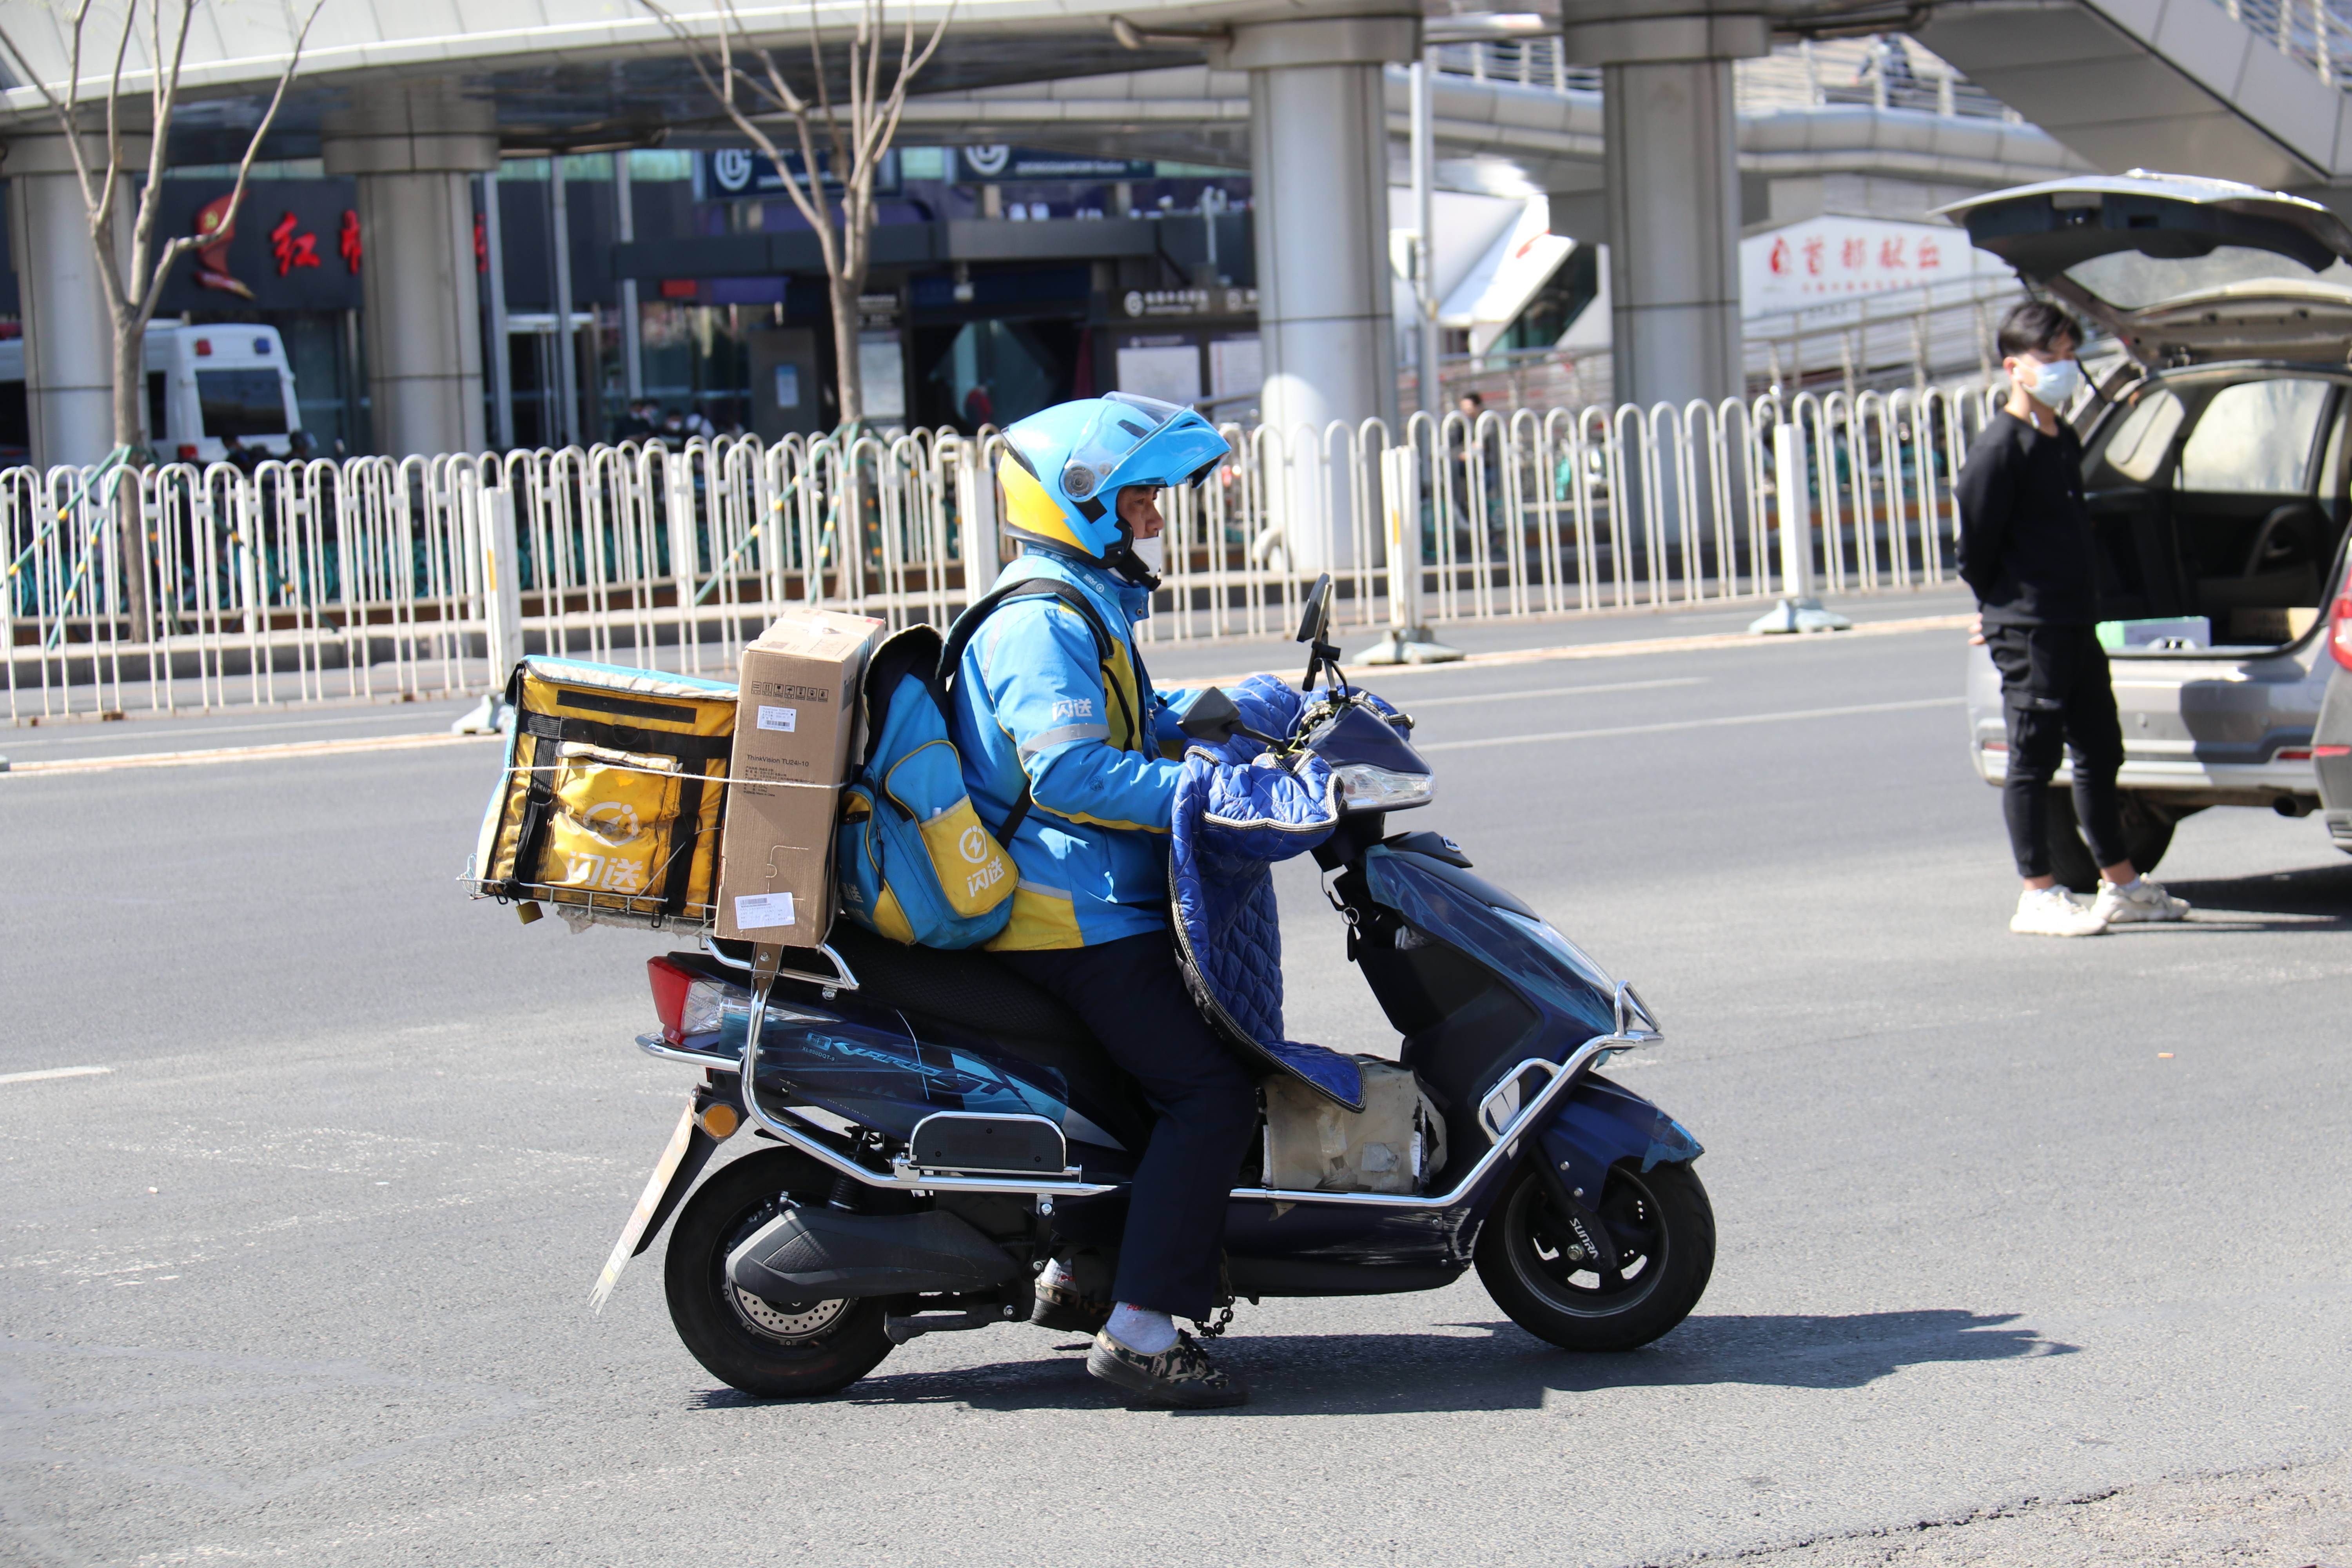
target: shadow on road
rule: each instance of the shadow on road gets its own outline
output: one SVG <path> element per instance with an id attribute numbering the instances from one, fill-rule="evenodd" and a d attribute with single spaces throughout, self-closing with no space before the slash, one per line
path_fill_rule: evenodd
<path id="1" fill-rule="evenodd" d="M 1250 1382 L 1255 1398 L 1241 1415 L 1438 1413 L 1541 1407 L 1548 1394 L 1576 1394 L 1621 1388 L 1719 1384 L 1819 1389 L 1859 1387 L 1911 1365 L 2067 1354 L 2076 1350 L 2017 1324 L 2017 1314 L 1975 1314 L 1960 1309 L 1859 1314 L 1695 1317 L 1663 1341 L 1633 1352 L 1605 1355 L 1568 1353 L 1540 1342 L 1505 1321 L 1447 1325 L 1484 1332 L 1235 1337 L 1218 1346 L 1218 1354 Z M 1055 1341 L 1055 1353 L 944 1372 L 871 1375 L 839 1396 L 848 1402 L 882 1405 L 954 1404 L 988 1411 L 1098 1407 L 1118 1402 L 1118 1394 L 1085 1375 L 1077 1342 Z M 720 1393 L 708 1396 L 706 1408 L 751 1402 Z"/>
<path id="2" fill-rule="evenodd" d="M 2290 871 L 2237 878 L 2166 882 L 2168 889 L 2194 905 L 2193 924 L 2239 930 L 2307 930 L 2352 929 L 2352 860 L 2340 864 L 2306 868 Z"/>

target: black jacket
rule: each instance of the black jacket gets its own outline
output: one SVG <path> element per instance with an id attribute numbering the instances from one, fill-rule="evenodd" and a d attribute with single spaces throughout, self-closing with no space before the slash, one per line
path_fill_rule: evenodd
<path id="1" fill-rule="evenodd" d="M 2082 489 L 2083 447 L 2071 426 L 2061 419 L 2055 436 L 2046 436 L 2005 410 L 1995 415 L 1972 444 L 1954 488 L 1960 513 L 1959 574 L 1976 594 L 1987 625 L 2090 626 L 2098 620 L 2094 535 Z"/>

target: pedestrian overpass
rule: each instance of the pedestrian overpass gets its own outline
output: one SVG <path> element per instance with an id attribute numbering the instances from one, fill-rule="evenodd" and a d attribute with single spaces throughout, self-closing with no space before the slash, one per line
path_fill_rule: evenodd
<path id="1" fill-rule="evenodd" d="M 1509 160 L 1612 244 L 1610 288 L 1619 397 L 1645 404 L 1725 395 L 1741 384 L 1738 245 L 1758 170 L 1906 165 L 1979 185 L 2067 164 L 2023 130 L 1916 123 L 1896 111 L 1740 118 L 1733 65 L 1769 54 L 1774 37 L 1866 29 L 1887 14 L 1855 0 L 1565 0 L 1558 15 L 1427 16 L 1413 0 L 1203 0 L 1174 5 L 1098 0 L 961 0 L 915 121 L 1069 136 L 1093 103 L 1102 118 L 1246 141 L 1259 220 L 1255 224 L 1266 420 L 1318 426 L 1397 412 L 1387 237 L 1399 66 L 1437 43 L 1557 37 L 1557 78 L 1550 85 L 1440 71 L 1431 105 L 1442 156 Z M 272 149 L 355 177 L 369 250 L 365 350 L 379 433 L 399 453 L 478 449 L 485 444 L 468 182 L 509 151 L 734 143 L 679 46 L 654 14 L 608 0 L 540 0 L 527 26 L 502 0 L 455 0 L 442 7 L 330 6 L 320 15 Z M 2320 193 L 2352 184 L 2352 137 L 2336 67 L 2352 43 L 2332 12 L 2271 0 L 1945 0 L 1906 26 L 1929 47 L 2092 165 L 2165 167 Z M 10 83 L 0 98 L 37 451 L 88 448 L 108 427 L 108 321 L 94 281 L 68 151 L 31 86 Z M 290 45 L 286 13 L 220 5 L 201 11 L 187 52 L 175 162 L 234 158 Z M 740 5 L 735 14 L 789 62 L 804 58 L 812 15 L 835 63 L 858 6 Z M 10 25 L 36 75 L 61 84 L 68 58 L 59 13 L 39 8 Z M 710 39 L 725 16 L 719 0 L 676 0 L 685 27 Z M 142 92 L 146 63 L 133 39 L 125 87 Z M 135 136 L 124 161 L 144 166 Z"/>

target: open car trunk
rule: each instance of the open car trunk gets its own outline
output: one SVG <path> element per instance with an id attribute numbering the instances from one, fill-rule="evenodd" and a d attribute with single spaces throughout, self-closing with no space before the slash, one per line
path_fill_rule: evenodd
<path id="1" fill-rule="evenodd" d="M 2212 647 L 2275 647 L 2299 641 L 2319 621 L 2352 510 L 2352 375 L 2279 365 L 2233 365 L 2159 374 L 2096 422 L 2086 444 L 2085 493 L 2101 548 L 2103 605 L 2116 621 L 2204 617 Z"/>
<path id="2" fill-rule="evenodd" d="M 2103 604 L 2113 620 L 2206 619 L 2210 647 L 2274 648 L 2299 641 L 2319 619 L 2352 511 L 2352 374 L 2346 374 L 2352 318 L 2352 228 L 2317 203 L 2230 182 L 2137 172 L 2056 180 L 1975 197 L 1940 210 L 1966 226 L 1972 244 L 2009 261 L 2021 276 L 2108 330 L 2149 376 L 2085 419 L 2085 492 L 2101 543 Z"/>
<path id="3" fill-rule="evenodd" d="M 2078 176 L 1992 193 L 1937 209 L 1966 226 L 1971 244 L 2009 262 L 2023 279 L 2061 298 L 2112 333 L 2146 367 L 2273 357 L 2343 366 L 2352 314 L 2352 230 L 2326 208 L 2307 200 L 2231 182 L 2136 172 L 2121 175 Z"/>

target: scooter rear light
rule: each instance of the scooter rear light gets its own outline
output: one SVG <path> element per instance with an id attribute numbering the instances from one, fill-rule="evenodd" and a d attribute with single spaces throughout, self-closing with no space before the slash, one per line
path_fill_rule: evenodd
<path id="1" fill-rule="evenodd" d="M 675 1046 L 685 1039 L 684 1025 L 688 997 L 697 979 L 694 975 L 665 958 L 656 957 L 647 962 L 649 982 L 665 1039 Z"/>
<path id="2" fill-rule="evenodd" d="M 746 1012 L 740 989 L 698 976 L 663 957 L 647 961 L 648 977 L 665 1040 L 677 1046 L 693 1037 L 718 1034 L 724 1026 L 728 1000 L 734 995 L 739 1020 Z"/>
<path id="3" fill-rule="evenodd" d="M 2327 647 L 2338 665 L 2352 670 L 2352 561 L 2347 561 L 2346 574 L 2330 606 L 2328 620 Z"/>

